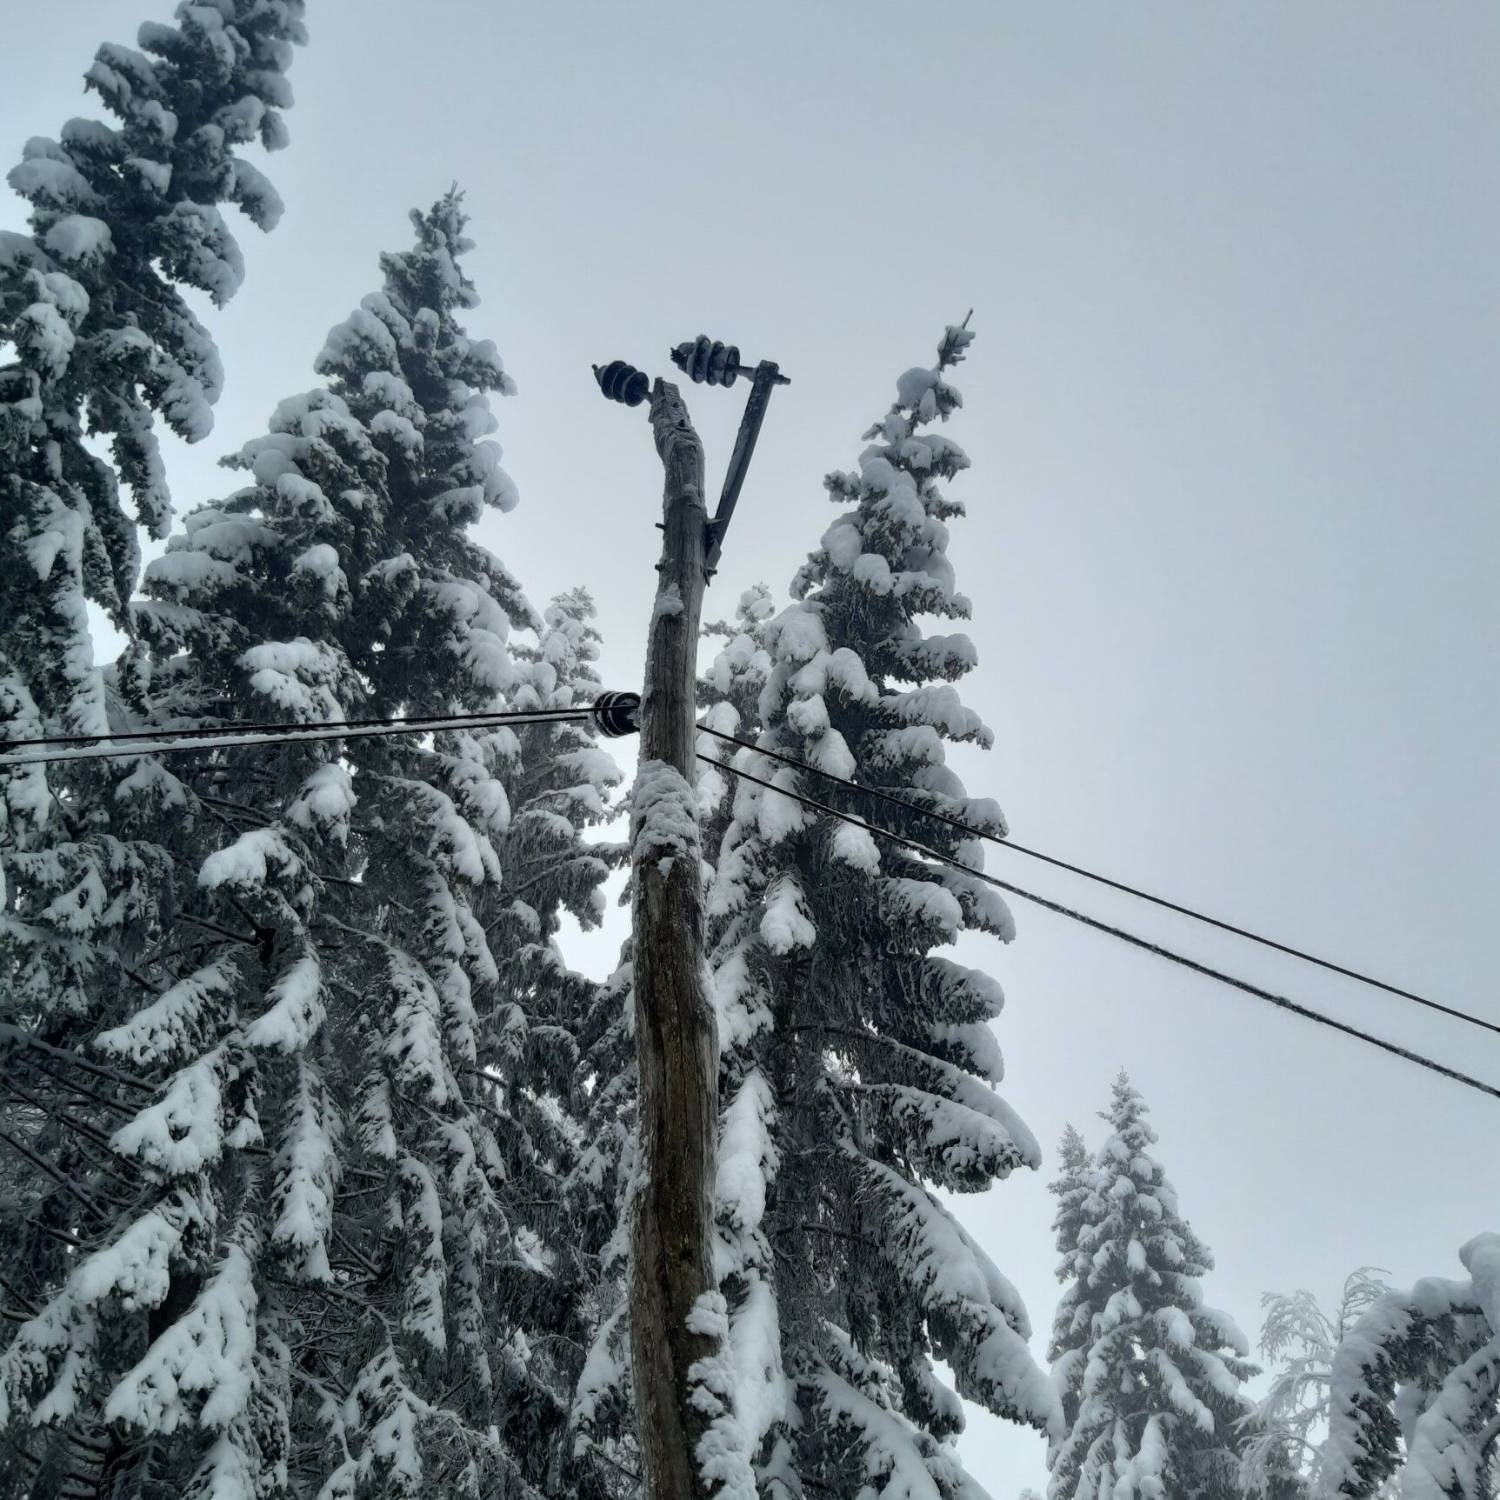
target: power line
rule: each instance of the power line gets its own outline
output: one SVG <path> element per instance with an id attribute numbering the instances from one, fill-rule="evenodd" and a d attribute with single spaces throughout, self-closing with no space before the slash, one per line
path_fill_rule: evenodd
<path id="1" fill-rule="evenodd" d="M 127 732 L 106 737 L 58 736 L 7 742 L 6 748 L 37 745 L 75 745 L 43 755 L 0 756 L 0 771 L 21 765 L 101 758 L 123 758 L 197 750 L 271 746 L 309 741 L 504 727 L 513 724 L 564 723 L 599 717 L 596 705 L 574 708 L 486 714 L 482 712 L 418 718 L 382 718 L 313 725 L 269 724 L 260 733 L 224 734 L 223 727 L 166 731 L 170 739 L 153 739 L 151 731 Z M 697 759 L 942 862 L 1000 889 L 1287 1010 L 1330 1027 L 1500 1099 L 1500 1090 L 1458 1071 L 1102 921 L 987 874 L 973 870 L 932 847 L 702 754 Z M 970 836 L 1018 851 L 1174 911 L 1492 1031 L 1500 1028 L 1485 1020 L 1412 993 L 1042 853 L 1003 840 L 942 813 L 923 807 L 875 787 L 864 786 L 778 752 L 699 724 L 702 732 L 920 815 L 931 817 Z M 121 741 L 131 742 L 128 748 L 111 748 Z"/>
<path id="2" fill-rule="evenodd" d="M 594 710 L 587 706 L 576 709 L 539 711 L 528 713 L 467 714 L 417 719 L 396 718 L 283 727 L 279 733 L 225 733 L 222 728 L 210 731 L 157 732 L 175 736 L 167 739 L 155 738 L 148 733 L 107 737 L 109 741 L 128 739 L 138 741 L 123 749 L 100 744 L 99 738 L 85 741 L 86 748 L 61 749 L 42 754 L 0 756 L 0 770 L 29 765 L 247 747 L 258 747 L 347 738 L 381 737 L 415 733 L 435 733 L 447 730 L 497 728 L 513 725 L 577 722 L 591 718 Z M 17 741 L 10 744 L 23 745 L 40 741 Z"/>
<path id="3" fill-rule="evenodd" d="M 337 727 L 349 729 L 405 723 L 415 725 L 440 719 L 446 722 L 489 721 L 507 715 L 503 710 L 481 710 L 463 713 L 387 716 L 310 723 L 306 721 L 243 721 L 204 726 L 116 732 L 103 735 L 55 735 L 8 740 L 0 739 L 0 754 L 16 749 L 49 746 L 90 747 L 95 745 L 159 739 L 164 737 L 188 739 L 232 733 L 238 730 L 260 734 Z M 519 715 L 587 717 L 591 711 L 589 704 L 557 708 L 513 711 Z"/>
<path id="4" fill-rule="evenodd" d="M 871 823 L 810 797 L 784 789 L 769 781 L 700 753 L 697 759 L 792 799 L 803 805 L 901 845 L 988 884 L 1287 1011 L 1350 1036 L 1499 1100 L 1500 1089 L 1402 1046 L 1387 1041 L 1281 995 L 1235 977 L 1151 941 L 973 868 L 918 841 Z"/>
<path id="5" fill-rule="evenodd" d="M 700 732 L 747 749 L 800 771 L 805 771 L 846 788 L 944 824 L 967 835 L 1045 863 L 1281 953 L 1367 985 L 1458 1020 L 1500 1035 L 1500 1024 L 1441 1003 L 1362 972 L 1321 957 L 1035 849 L 999 837 L 939 811 L 925 807 L 877 787 L 857 783 L 822 768 L 699 723 Z"/>

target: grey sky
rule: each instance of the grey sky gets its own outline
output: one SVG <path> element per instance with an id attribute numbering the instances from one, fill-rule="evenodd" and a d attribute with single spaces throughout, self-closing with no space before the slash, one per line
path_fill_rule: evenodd
<path id="1" fill-rule="evenodd" d="M 642 417 L 598 399 L 589 363 L 620 356 L 659 372 L 669 344 L 702 331 L 779 360 L 796 383 L 776 396 L 708 610 L 719 615 L 757 578 L 780 589 L 831 518 L 820 475 L 852 464 L 901 369 L 928 361 L 943 325 L 976 308 L 963 414 L 948 429 L 973 457 L 952 551 L 982 662 L 964 690 L 997 731 L 995 751 L 959 757 L 973 792 L 998 795 L 1019 838 L 1498 1018 L 1493 941 L 1500 803 L 1495 392 L 1500 388 L 1500 10 L 1480 4 L 1068 5 L 495 5 L 486 0 L 312 0 L 288 150 L 270 163 L 288 213 L 268 240 L 246 225 L 247 286 L 213 325 L 230 377 L 210 441 L 169 454 L 178 511 L 233 486 L 212 461 L 260 430 L 277 399 L 306 387 L 325 329 L 376 283 L 375 252 L 406 241 L 405 212 L 457 180 L 468 189 L 481 306 L 470 328 L 496 340 L 522 391 L 498 410 L 521 507 L 483 532 L 536 598 L 584 582 L 601 604 L 610 684 L 634 687 L 651 586 L 659 474 Z M 1018 904 L 1019 941 L 970 953 L 1006 984 L 1007 1095 L 1050 1147 L 1070 1117 L 1095 1138 L 1110 1075 L 1124 1063 L 1147 1095 L 1184 1208 L 1219 1259 L 1207 1293 L 1254 1333 L 1260 1290 L 1306 1285 L 1327 1296 L 1351 1267 L 1375 1261 L 1399 1279 L 1456 1272 L 1459 1242 L 1500 1222 L 1495 1147 L 1500 1105 Z M 7 50 L 0 141 L 7 158 L 84 106 L 78 82 L 95 45 L 169 9 L 167 0 L 0 1 Z M 1477 1034 L 994 855 L 991 865 L 1500 1083 L 1500 1044 Z M 1056 1297 L 1044 1173 L 959 1205 L 1045 1329 Z M 999 1500 L 1042 1478 L 1041 1443 L 977 1416 L 963 1447 Z M 719 473 L 740 408 L 739 389 L 690 395 Z M 22 206 L 6 193 L 0 223 L 17 226 Z"/>

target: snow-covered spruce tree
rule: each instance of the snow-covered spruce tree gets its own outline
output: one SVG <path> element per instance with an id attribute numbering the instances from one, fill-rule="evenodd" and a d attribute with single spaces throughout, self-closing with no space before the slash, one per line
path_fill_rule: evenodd
<path id="1" fill-rule="evenodd" d="M 244 266 L 218 205 L 233 201 L 262 229 L 273 227 L 281 205 L 267 179 L 235 150 L 248 142 L 281 147 L 293 44 L 304 40 L 302 0 L 216 0 L 178 7 L 176 26 L 144 26 L 138 50 L 106 45 L 85 77 L 114 121 L 70 119 L 58 139 L 32 138 L 8 182 L 31 206 L 29 233 L 0 233 L 0 568 L 10 585 L 0 589 L 0 737 L 27 738 L 55 730 L 102 732 L 111 721 L 89 640 L 86 599 L 124 626 L 138 567 L 137 522 L 163 536 L 170 515 L 155 420 L 190 440 L 206 435 L 223 377 L 212 341 L 182 295 L 191 286 L 222 304 L 238 286 Z M 164 938 L 171 858 L 135 819 L 111 829 L 120 796 L 150 802 L 159 790 L 147 779 L 98 765 L 49 776 L 38 766 L 0 775 L 0 1042 L 7 1085 L 0 1093 L 4 1186 L 0 1196 L 0 1245 L 12 1313 L 41 1313 L 82 1252 L 142 1208 L 141 1188 L 108 1147 L 125 1099 L 138 1105 L 142 1092 L 79 1061 L 79 1050 L 100 1027 L 104 993 L 135 982 L 142 955 Z M 67 1335 L 70 1379 L 46 1413 L 60 1434 L 0 1429 L 0 1485 L 28 1486 L 31 1494 L 97 1480 L 111 1452 L 89 1425 L 91 1340 L 114 1336 L 106 1326 Z M 135 519 L 126 512 L 120 488 L 130 490 Z M 197 1234 L 179 1214 L 175 1233 Z"/>
<path id="2" fill-rule="evenodd" d="M 724 641 L 696 686 L 702 723 L 720 733 L 751 739 L 760 731 L 759 699 L 771 672 L 771 659 L 764 640 L 764 628 L 776 612 L 770 587 L 760 582 L 744 592 L 737 602 L 734 621 L 713 621 L 703 625 L 702 637 Z M 702 842 L 706 861 L 716 857 L 732 815 L 732 779 L 719 767 L 730 760 L 735 747 L 711 734 L 699 734 L 697 751 L 712 763 L 700 762 L 697 780 Z"/>
<path id="3" fill-rule="evenodd" d="M 605 984 L 595 987 L 578 1041 L 580 1054 L 574 1097 L 581 1101 L 581 1148 L 564 1183 L 563 1199 L 586 1276 L 575 1314 L 587 1328 L 582 1364 L 573 1382 L 566 1448 L 557 1455 L 550 1493 L 592 1500 L 639 1500 L 641 1463 L 633 1395 L 628 1306 L 630 1184 L 635 1176 L 637 1108 L 632 953 L 627 939 L 616 970 Z"/>
<path id="4" fill-rule="evenodd" d="M 1064 1424 L 1070 1426 L 1076 1420 L 1085 1365 L 1093 1339 L 1093 1320 L 1102 1308 L 1097 1306 L 1086 1274 L 1089 1253 L 1080 1249 L 1080 1234 L 1087 1222 L 1094 1192 L 1093 1181 L 1096 1164 L 1081 1134 L 1070 1124 L 1066 1126 L 1058 1147 L 1058 1173 L 1048 1190 L 1058 1199 L 1053 1224 L 1059 1258 L 1056 1275 L 1066 1288 L 1055 1313 L 1047 1354 L 1061 1401 Z"/>
<path id="5" fill-rule="evenodd" d="M 498 1288 L 500 1324 L 519 1333 L 508 1345 L 496 1405 L 502 1432 L 513 1445 L 545 1453 L 549 1492 L 585 1497 L 604 1492 L 590 1460 L 571 1467 L 570 1407 L 599 1311 L 599 1255 L 613 1226 L 613 1187 L 581 1168 L 593 1145 L 586 1119 L 592 1108 L 585 1046 L 605 988 L 569 967 L 558 940 L 564 912 L 589 929 L 603 916 L 602 882 L 624 848 L 585 840 L 585 832 L 612 817 L 611 794 L 621 781 L 621 770 L 587 723 L 523 726 L 506 784 L 513 813 L 508 831 L 497 846 L 506 877 L 500 890 L 488 892 L 481 913 L 499 969 L 497 1019 L 481 1036 L 480 1066 L 502 1084 L 494 1105 L 510 1126 L 497 1134 L 507 1169 L 509 1203 L 520 1204 L 517 1253 Z M 578 588 L 555 598 L 545 612 L 537 646 L 515 648 L 523 680 L 510 698 L 517 709 L 567 708 L 590 704 L 603 686 L 594 667 L 599 640 L 591 596 Z"/>
<path id="6" fill-rule="evenodd" d="M 1246 1444 L 1242 1465 L 1242 1485 L 1250 1495 L 1265 1493 L 1280 1472 L 1297 1471 L 1310 1494 L 1320 1493 L 1322 1483 L 1323 1443 L 1330 1411 L 1332 1365 L 1339 1346 L 1363 1313 L 1391 1290 L 1371 1267 L 1362 1267 L 1347 1276 L 1333 1315 L 1324 1312 L 1311 1292 L 1302 1290 L 1289 1294 L 1267 1293 L 1262 1296 L 1263 1320 L 1258 1352 L 1275 1365 L 1271 1386 L 1258 1403 L 1254 1437 Z"/>
<path id="7" fill-rule="evenodd" d="M 282 205 L 271 183 L 235 149 L 252 141 L 274 150 L 287 142 L 281 110 L 292 102 L 286 76 L 294 43 L 304 41 L 304 0 L 183 0 L 173 26 L 148 23 L 139 32 L 140 51 L 112 44 L 101 47 L 85 81 L 118 124 L 75 117 L 57 139 L 32 137 L 7 181 L 32 206 L 29 234 L 0 233 L 0 562 L 13 585 L 0 593 L 0 734 L 35 735 L 39 723 L 74 732 L 102 733 L 108 721 L 100 673 L 94 665 L 83 601 L 92 599 L 125 631 L 140 558 L 135 524 L 123 507 L 120 486 L 130 489 L 136 518 L 156 537 L 166 536 L 171 509 L 155 433 L 157 417 L 190 442 L 207 435 L 223 377 L 216 348 L 181 293 L 189 286 L 224 304 L 243 280 L 243 260 L 217 205 L 232 201 L 262 230 L 275 226 Z M 11 807 L 12 836 L 30 848 L 45 842 L 49 810 L 22 790 Z M 85 445 L 87 434 L 108 441 L 112 463 Z"/>
<path id="8" fill-rule="evenodd" d="M 1031 1329 L 1017 1293 L 933 1194 L 936 1187 L 975 1192 L 1041 1157 L 1032 1135 L 992 1089 L 1003 1068 L 989 1024 L 1002 1008 L 996 982 L 933 952 L 966 929 L 1011 937 L 1011 918 L 991 886 L 739 779 L 709 906 L 722 1052 L 718 1262 L 734 1380 L 706 1371 L 705 1387 L 724 1391 L 704 1455 L 727 1476 L 748 1458 L 764 1497 L 897 1493 L 934 1500 L 977 1494 L 950 1441 L 963 1426 L 962 1404 L 933 1368 L 943 1358 L 955 1371 L 959 1393 L 1002 1415 L 1045 1428 L 1057 1420 L 1054 1390 L 1025 1347 Z M 947 376 L 972 336 L 950 327 L 933 366 L 904 373 L 894 407 L 870 432 L 858 473 L 830 475 L 828 493 L 843 509 L 794 582 L 798 602 L 768 622 L 754 609 L 729 668 L 766 675 L 756 710 L 760 744 L 1002 834 L 1005 824 L 992 800 L 970 798 L 944 760 L 945 741 L 989 742 L 989 733 L 950 684 L 975 664 L 967 636 L 927 634 L 920 617 L 968 615 L 947 554 L 948 522 L 963 511 L 940 487 L 968 464 L 959 447 L 926 426 L 961 404 Z M 818 781 L 745 749 L 732 764 L 783 787 L 872 812 Z M 915 815 L 877 817 L 979 869 L 978 845 Z"/>
<path id="9" fill-rule="evenodd" d="M 1212 1267 L 1212 1256 L 1179 1213 L 1177 1197 L 1149 1148 L 1157 1141 L 1140 1094 L 1123 1072 L 1113 1086 L 1111 1108 L 1104 1116 L 1112 1132 L 1101 1148 L 1076 1228 L 1069 1221 L 1077 1251 L 1062 1262 L 1069 1340 L 1056 1371 L 1070 1421 L 1050 1453 L 1049 1500 L 1232 1500 L 1241 1494 L 1239 1475 L 1245 1423 L 1253 1409 L 1241 1386 L 1254 1373 L 1244 1336 L 1225 1314 L 1204 1306 L 1199 1278 Z"/>
<path id="10" fill-rule="evenodd" d="M 1394 1493 L 1402 1500 L 1493 1500 L 1500 1491 L 1500 1234 L 1484 1233 L 1470 1241 L 1458 1252 L 1467 1279 L 1421 1279 L 1408 1291 L 1391 1291 L 1375 1300 L 1340 1341 L 1331 1370 L 1330 1428 L 1323 1455 L 1320 1492 L 1331 1500 L 1367 1500 L 1395 1479 Z"/>
<path id="11" fill-rule="evenodd" d="M 242 259 L 217 205 L 235 201 L 260 228 L 272 228 L 282 207 L 267 179 L 234 148 L 258 140 L 268 148 L 283 146 L 292 44 L 304 40 L 302 0 L 218 0 L 178 8 L 177 26 L 143 26 L 140 50 L 103 46 L 85 79 L 118 124 L 73 118 L 56 141 L 34 137 L 8 181 L 32 205 L 29 234 L 0 233 L 0 570 L 10 582 L 0 593 L 0 738 L 32 738 L 48 730 L 101 733 L 109 727 L 102 676 L 94 665 L 84 601 L 92 599 L 125 629 L 138 566 L 136 523 L 124 510 L 120 486 L 130 489 L 139 523 L 164 536 L 170 509 L 154 428 L 157 417 L 188 440 L 206 436 L 222 381 L 217 351 L 182 295 L 187 286 L 225 302 L 242 279 Z M 63 1045 L 92 1012 L 91 983 L 110 983 L 155 927 L 161 855 L 145 841 L 107 836 L 115 774 L 98 768 L 50 777 L 38 765 L 0 777 L 0 1023 Z M 108 461 L 85 442 L 91 434 L 110 445 Z"/>
<path id="12" fill-rule="evenodd" d="M 92 1041 L 115 1075 L 144 1077 L 156 1095 L 115 1091 L 112 1149 L 135 1198 L 65 1266 L 0 1367 L 12 1422 L 103 1417 L 135 1493 L 175 1484 L 197 1497 L 294 1493 L 382 1497 L 472 1493 L 537 1471 L 536 1455 L 511 1453 L 489 1434 L 509 1338 L 496 1336 L 497 1283 L 529 1243 L 503 1202 L 505 1171 L 477 1061 L 496 1001 L 499 968 L 474 908 L 501 879 L 495 844 L 509 824 L 502 774 L 518 747 L 504 731 L 231 749 L 143 768 L 142 776 L 182 809 L 176 925 L 112 991 Z M 269 430 L 233 459 L 254 482 L 222 503 L 197 509 L 151 569 L 134 624 L 153 651 L 141 692 L 157 721 L 307 721 L 492 708 L 525 680 L 506 647 L 511 622 L 538 623 L 510 575 L 465 533 L 487 505 L 511 508 L 485 392 L 510 386 L 491 343 L 467 339 L 456 318 L 477 300 L 456 259 L 468 245 L 456 194 L 414 218 L 416 247 L 381 259 L 385 284 L 331 333 L 317 364 L 328 385 L 280 404 Z"/>
<path id="13" fill-rule="evenodd" d="M 567 911 L 585 928 L 596 926 L 603 914 L 604 898 L 600 887 L 618 850 L 584 841 L 582 834 L 613 816 L 609 798 L 623 777 L 617 762 L 599 743 L 591 722 L 526 725 L 517 730 L 517 747 L 505 782 L 514 813 L 502 847 L 508 876 L 502 899 L 507 915 L 519 925 L 502 935 L 496 948 L 528 958 L 527 944 L 550 945 L 553 952 L 562 914 Z M 596 669 L 600 636 L 593 622 L 597 610 L 587 590 L 575 589 L 554 598 L 543 615 L 536 647 L 517 646 L 514 653 L 523 679 L 511 695 L 511 706 L 525 711 L 588 707 L 603 688 Z"/>

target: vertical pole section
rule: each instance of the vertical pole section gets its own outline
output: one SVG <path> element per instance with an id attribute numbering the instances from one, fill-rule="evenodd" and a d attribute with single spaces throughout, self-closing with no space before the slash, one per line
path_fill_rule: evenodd
<path id="1" fill-rule="evenodd" d="M 693 786 L 696 652 L 705 579 L 704 452 L 675 386 L 657 379 L 651 395 L 650 420 L 665 474 L 663 550 L 649 635 L 641 710 L 640 765 L 631 804 L 634 996 L 639 1087 L 639 1167 L 631 1228 L 630 1312 L 636 1402 L 647 1500 L 706 1500 L 695 1451 L 708 1419 L 692 1401 L 691 1366 L 718 1349 L 697 1299 L 715 1289 L 712 1268 L 712 1199 L 716 1148 L 718 1041 L 703 952 L 704 916 L 698 824 Z"/>

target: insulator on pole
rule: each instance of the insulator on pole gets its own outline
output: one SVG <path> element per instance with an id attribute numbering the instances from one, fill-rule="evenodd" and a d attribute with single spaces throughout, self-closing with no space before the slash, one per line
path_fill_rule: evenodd
<path id="1" fill-rule="evenodd" d="M 701 334 L 696 340 L 684 342 L 671 351 L 672 362 L 695 382 L 728 387 L 733 385 L 741 370 L 740 352 L 737 346 L 710 340 Z"/>
<path id="2" fill-rule="evenodd" d="M 639 732 L 640 695 L 632 692 L 616 691 L 607 691 L 600 694 L 591 705 L 592 718 L 599 731 L 607 737 L 621 737 Z"/>
<path id="3" fill-rule="evenodd" d="M 602 392 L 607 398 L 632 407 L 637 406 L 645 400 L 649 392 L 650 382 L 646 374 L 622 360 L 614 360 L 603 366 L 596 365 L 592 367 Z"/>

